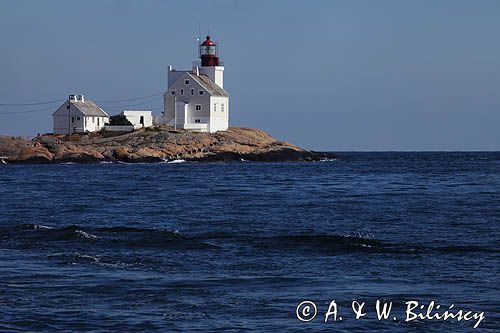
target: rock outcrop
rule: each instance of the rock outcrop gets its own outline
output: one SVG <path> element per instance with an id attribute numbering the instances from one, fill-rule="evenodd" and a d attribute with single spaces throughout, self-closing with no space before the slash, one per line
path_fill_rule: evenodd
<path id="1" fill-rule="evenodd" d="M 19 138 L 4 136 L 0 136 L 0 156 L 7 157 L 9 163 L 59 163 L 64 162 L 91 163 L 103 161 L 142 162 L 156 162 L 168 160 L 182 159 L 190 161 L 312 161 L 335 157 L 328 153 L 319 153 L 305 150 L 286 142 L 277 140 L 265 132 L 255 129 L 234 127 L 227 130 L 215 133 L 199 133 L 184 131 L 174 131 L 172 127 L 163 126 L 143 129 L 130 133 L 115 134 L 105 133 L 96 133 L 72 136 L 70 141 L 65 136 L 47 135 L 39 136 L 30 141 Z"/>

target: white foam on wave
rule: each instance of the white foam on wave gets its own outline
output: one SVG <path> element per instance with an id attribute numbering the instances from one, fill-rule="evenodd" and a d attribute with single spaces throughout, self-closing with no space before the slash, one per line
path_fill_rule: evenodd
<path id="1" fill-rule="evenodd" d="M 356 238 L 370 240 L 376 240 L 374 235 L 372 234 L 357 232 L 358 231 L 347 234 L 348 233 L 343 233 L 339 234 L 340 236 L 348 238 Z"/>
<path id="2" fill-rule="evenodd" d="M 49 230 L 54 228 L 52 227 L 42 225 L 34 224 L 33 227 L 34 230 Z"/>
<path id="3" fill-rule="evenodd" d="M 173 160 L 167 161 L 168 164 L 179 163 L 183 163 L 187 161 L 183 159 L 175 159 L 177 160 Z"/>
<path id="4" fill-rule="evenodd" d="M 111 163 L 116 163 L 122 165 L 150 165 L 153 163 L 145 162 L 132 162 L 116 161 L 118 162 L 113 162 Z"/>
<path id="5" fill-rule="evenodd" d="M 91 264 L 94 264 L 105 267 L 122 268 L 124 268 L 133 267 L 137 265 L 132 264 L 128 264 L 123 262 L 117 261 L 119 262 L 107 262 L 105 257 L 104 261 L 100 258 L 102 257 L 90 255 L 87 254 L 75 253 L 76 258 L 84 259 L 90 261 Z M 77 265 L 76 261 L 72 264 Z"/>
<path id="6" fill-rule="evenodd" d="M 87 259 L 89 259 L 93 261 L 98 263 L 99 261 L 100 263 L 100 258 L 97 258 L 99 257 L 84 254 L 76 253 L 76 256 L 80 258 Z"/>
<path id="7" fill-rule="evenodd" d="M 96 236 L 79 229 L 78 228 L 75 232 L 79 237 L 89 239 L 98 239 L 101 237 Z"/>

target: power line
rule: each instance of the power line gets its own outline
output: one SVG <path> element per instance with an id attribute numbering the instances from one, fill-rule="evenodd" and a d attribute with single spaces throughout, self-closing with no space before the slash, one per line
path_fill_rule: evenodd
<path id="1" fill-rule="evenodd" d="M 101 107 L 105 110 L 114 111 L 121 110 L 125 108 L 130 107 L 142 105 L 149 103 L 153 103 L 159 100 L 155 99 L 157 98 L 153 99 L 152 99 L 138 103 L 124 105 L 104 106 Z M 44 107 L 46 108 L 21 111 L 0 111 L 0 115 L 15 114 L 21 114 L 39 112 L 50 110 L 54 110 L 54 108 L 52 107 Z"/>
<path id="2" fill-rule="evenodd" d="M 55 109 L 52 107 L 47 107 L 49 108 L 36 109 L 32 110 L 20 111 L 5 111 L 7 112 L 0 111 L 0 115 L 22 114 L 39 112 L 53 110 Z M 140 103 L 129 105 L 120 106 L 114 107 L 109 107 L 103 108 L 104 110 L 115 111 L 121 110 L 124 108 L 132 106 L 142 105 L 146 103 L 150 103 L 152 101 L 148 101 L 144 103 Z"/>
<path id="3" fill-rule="evenodd" d="M 102 103 L 106 103 L 123 102 L 132 101 L 144 99 L 152 97 L 155 97 L 163 94 L 163 92 L 161 92 L 156 94 L 140 97 L 131 99 L 115 100 L 97 100 L 94 102 Z"/>
<path id="4" fill-rule="evenodd" d="M 38 112 L 51 110 L 55 110 L 54 109 L 53 107 L 48 107 L 46 108 L 38 109 L 23 111 L 14 111 L 0 112 L 0 115 L 15 114 L 22 114 Z"/>
<path id="5" fill-rule="evenodd" d="M 103 109 L 119 109 L 132 106 L 144 105 L 145 104 L 157 101 L 157 99 L 155 98 L 153 99 L 152 99 L 138 103 L 132 104 L 123 105 L 119 105 L 109 106 L 111 105 L 106 106 L 102 106 Z"/>
<path id="6" fill-rule="evenodd" d="M 60 99 L 58 100 L 46 101 L 42 102 L 28 103 L 0 103 L 0 106 L 28 106 L 39 105 L 50 104 L 63 101 L 66 99 Z"/>
<path id="7" fill-rule="evenodd" d="M 66 101 L 64 99 L 60 100 L 47 101 L 34 103 L 0 103 L 0 106 L 13 106 L 18 107 L 22 106 L 39 105 L 44 105 L 59 102 Z M 22 114 L 39 112 L 51 110 L 55 108 L 51 106 L 40 109 L 27 110 L 23 111 L 0 111 L 0 116 L 3 115 Z M 123 105 L 103 106 L 103 108 L 109 110 L 114 111 L 128 107 L 142 105 L 156 101 L 156 99 L 152 99 L 138 103 Z M 109 103 L 139 100 L 158 96 L 164 93 L 156 93 L 158 94 L 149 95 L 130 99 L 119 100 L 97 101 L 94 102 L 105 102 Z"/>
<path id="8" fill-rule="evenodd" d="M 0 106 L 28 106 L 41 105 L 52 104 L 58 102 L 62 102 L 66 100 L 67 99 L 59 99 L 57 100 L 45 101 L 29 103 L 0 103 Z M 130 99 L 114 100 L 97 100 L 94 102 L 103 103 L 108 103 L 123 102 L 134 101 L 158 96 L 163 94 L 163 92 L 159 93 L 158 93 L 150 95 L 138 97 Z"/>

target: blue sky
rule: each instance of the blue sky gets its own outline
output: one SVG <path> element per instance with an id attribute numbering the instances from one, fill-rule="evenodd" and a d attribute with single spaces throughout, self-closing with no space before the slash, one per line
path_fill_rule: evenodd
<path id="1" fill-rule="evenodd" d="M 209 30 L 214 40 L 220 42 L 220 55 L 225 64 L 225 87 L 231 95 L 231 125 L 262 128 L 274 136 L 308 148 L 322 150 L 500 150 L 500 42 L 500 0 L 338 1 L 123 1 L 118 0 L 80 1 L 0 1 L 0 37 L 2 44 L 0 55 L 0 103 L 26 103 L 66 98 L 68 94 L 81 92 L 93 100 L 119 100 L 154 94 L 165 90 L 167 65 L 188 69 L 195 58 L 195 39 L 200 29 L 203 36 Z M 57 105 L 29 107 L 0 107 L 0 113 L 46 109 L 32 113 L 0 114 L 0 134 L 27 135 L 51 131 L 51 115 Z M 128 108 L 145 108 L 160 112 L 163 100 L 159 97 L 141 105 Z M 108 113 L 119 113 L 119 107 L 128 103 L 114 103 Z"/>

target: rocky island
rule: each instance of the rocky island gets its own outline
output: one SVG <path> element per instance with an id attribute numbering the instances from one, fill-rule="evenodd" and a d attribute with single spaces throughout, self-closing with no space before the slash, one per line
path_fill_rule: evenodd
<path id="1" fill-rule="evenodd" d="M 0 155 L 5 163 L 62 163 L 66 162 L 85 163 L 110 162 L 158 162 L 179 160 L 216 162 L 221 161 L 266 161 L 270 162 L 285 161 L 316 161 L 336 157 L 331 153 L 323 153 L 305 150 L 287 142 L 277 140 L 262 130 L 239 127 L 232 127 L 227 130 L 214 133 L 204 133 L 176 130 L 168 126 L 156 126 L 140 129 L 130 133 L 100 132 L 68 136 L 48 134 L 38 136 L 30 140 L 17 137 L 0 136 Z"/>

